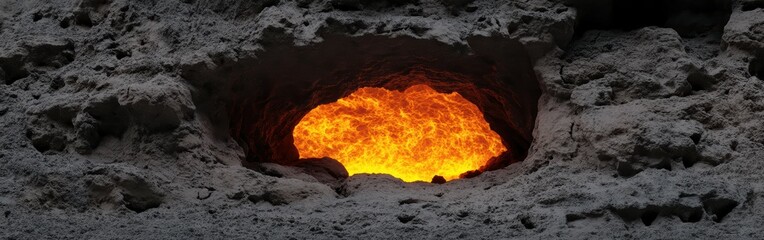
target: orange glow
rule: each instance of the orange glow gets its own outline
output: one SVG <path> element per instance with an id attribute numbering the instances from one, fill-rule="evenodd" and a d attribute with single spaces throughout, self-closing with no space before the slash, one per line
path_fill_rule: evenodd
<path id="1" fill-rule="evenodd" d="M 403 92 L 386 90 L 382 88 L 361 88 L 348 96 L 333 103 L 318 106 L 307 114 L 294 129 L 294 141 L 301 158 L 331 157 L 342 163 L 350 175 L 361 173 L 387 173 L 408 182 L 417 181 L 430 181 L 434 175 L 439 175 L 448 180 L 457 179 L 460 174 L 481 168 L 491 157 L 497 156 L 506 150 L 498 134 L 491 130 L 478 107 L 454 92 L 449 94 L 440 93 L 425 85 L 414 85 Z"/>

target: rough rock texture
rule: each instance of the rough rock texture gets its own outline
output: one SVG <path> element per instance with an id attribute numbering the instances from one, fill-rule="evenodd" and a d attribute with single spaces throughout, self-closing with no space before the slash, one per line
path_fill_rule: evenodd
<path id="1" fill-rule="evenodd" d="M 763 239 L 764 216 L 764 0 L 643 1 L 571 0 L 492 1 L 488 0 L 276 0 L 256 1 L 234 0 L 74 0 L 46 1 L 0 0 L 0 210 L 0 237 L 11 239 L 68 238 L 117 238 L 394 239 L 451 239 L 554 238 L 575 239 L 698 238 Z M 330 162 L 308 170 L 266 163 L 262 171 L 242 167 L 248 149 L 231 136 L 225 117 L 208 110 L 227 106 L 209 94 L 224 83 L 195 81 L 206 76 L 187 73 L 225 71 L 224 67 L 259 58 L 273 45 L 314 46 L 332 35 L 419 39 L 452 46 L 468 54 L 475 48 L 469 39 L 487 37 L 520 44 L 542 91 L 528 155 L 523 161 L 476 177 L 439 184 L 405 183 L 388 175 L 359 175 L 327 184 L 327 176 L 343 176 Z"/>

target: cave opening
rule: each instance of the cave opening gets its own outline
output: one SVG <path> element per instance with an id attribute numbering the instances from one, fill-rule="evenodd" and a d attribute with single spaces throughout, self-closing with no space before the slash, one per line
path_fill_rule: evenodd
<path id="1" fill-rule="evenodd" d="M 382 88 L 361 88 L 335 102 L 318 106 L 305 115 L 293 131 L 294 141 L 301 159 L 330 157 L 340 162 L 350 175 L 361 173 L 383 173 L 392 175 L 408 182 L 417 181 L 430 181 L 438 175 L 445 180 L 457 179 L 463 174 L 483 168 L 489 159 L 500 155 L 507 150 L 497 133 L 493 132 L 477 106 L 465 99 L 459 93 L 440 93 L 426 85 L 414 85 L 402 91 L 389 90 Z"/>
<path id="2" fill-rule="evenodd" d="M 354 37 L 333 35 L 324 37 L 323 42 L 305 46 L 296 46 L 290 41 L 267 43 L 255 58 L 242 58 L 235 61 L 219 60 L 216 68 L 206 70 L 192 69 L 183 74 L 195 87 L 194 100 L 198 108 L 215 127 L 221 138 L 231 138 L 238 142 L 246 156 L 242 163 L 247 168 L 258 169 L 258 164 L 267 163 L 295 166 L 320 157 L 340 158 L 336 156 L 301 156 L 297 146 L 301 140 L 295 138 L 296 127 L 312 110 L 350 96 L 355 92 L 372 88 L 402 93 L 411 88 L 428 88 L 435 94 L 458 95 L 475 107 L 486 124 L 486 128 L 498 138 L 494 142 L 489 140 L 492 151 L 485 151 L 487 145 L 476 145 L 471 149 L 463 148 L 465 152 L 490 152 L 478 165 L 472 164 L 466 172 L 441 174 L 436 176 L 410 178 L 392 175 L 406 181 L 439 181 L 476 176 L 485 171 L 495 170 L 523 160 L 531 144 L 538 102 L 541 92 L 530 57 L 523 46 L 518 41 L 496 37 L 477 37 L 469 39 L 467 45 L 450 45 L 436 41 L 401 37 L 393 38 L 374 36 Z M 444 165 L 453 165 L 450 161 L 470 162 L 465 159 L 440 159 Z"/>

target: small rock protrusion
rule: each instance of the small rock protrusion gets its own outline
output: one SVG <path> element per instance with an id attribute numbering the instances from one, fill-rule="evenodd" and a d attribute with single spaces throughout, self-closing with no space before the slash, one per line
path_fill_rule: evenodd
<path id="1" fill-rule="evenodd" d="M 318 159 L 305 159 L 300 161 L 296 166 L 303 169 L 305 173 L 314 177 L 320 182 L 324 183 L 328 183 L 348 178 L 349 174 L 344 166 L 338 161 L 334 159 L 328 158 L 322 158 Z"/>
<path id="2" fill-rule="evenodd" d="M 471 170 L 473 171 L 468 171 L 461 174 L 460 173 L 460 178 L 473 178 L 478 176 L 482 174 L 482 171 L 478 170 Z"/>
<path id="3" fill-rule="evenodd" d="M 195 197 L 199 200 L 205 200 L 211 197 L 213 190 L 207 189 L 208 188 L 204 188 L 199 191 L 197 191 L 197 197 Z"/>
<path id="4" fill-rule="evenodd" d="M 437 184 L 441 184 L 446 183 L 446 179 L 442 176 L 436 175 L 432 178 L 431 183 Z"/>

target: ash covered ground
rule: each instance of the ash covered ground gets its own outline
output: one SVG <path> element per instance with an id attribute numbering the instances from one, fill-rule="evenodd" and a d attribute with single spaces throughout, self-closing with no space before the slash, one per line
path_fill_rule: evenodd
<path id="1" fill-rule="evenodd" d="M 112 239 L 246 238 L 263 239 L 613 239 L 685 239 L 708 238 L 761 239 L 764 213 L 764 0 L 676 1 L 538 0 L 517 1 L 459 0 L 335 0 L 319 1 L 169 0 L 165 1 L 87 0 L 35 1 L 1 0 L 0 5 L 0 201 L 0 237 L 7 239 Z M 311 47 L 336 34 L 354 38 L 369 36 L 426 40 L 469 53 L 475 36 L 519 43 L 531 61 L 541 92 L 528 156 L 521 162 L 471 178 L 441 184 L 406 183 L 387 175 L 359 175 L 328 184 L 314 174 L 279 165 L 267 165 L 265 172 L 242 167 L 246 151 L 209 112 L 210 106 L 225 107 L 204 97 L 217 82 L 198 82 L 209 74 L 265 54 L 274 42 Z"/>

